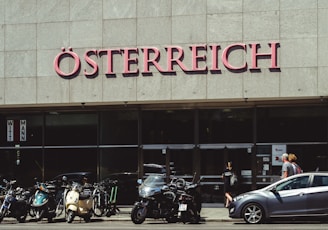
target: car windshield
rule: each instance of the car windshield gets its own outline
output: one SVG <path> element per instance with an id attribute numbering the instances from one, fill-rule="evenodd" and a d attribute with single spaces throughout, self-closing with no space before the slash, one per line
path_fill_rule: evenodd
<path id="1" fill-rule="evenodd" d="M 156 187 L 161 186 L 165 184 L 165 179 L 163 175 L 150 175 L 144 180 L 143 184 L 150 187 Z"/>

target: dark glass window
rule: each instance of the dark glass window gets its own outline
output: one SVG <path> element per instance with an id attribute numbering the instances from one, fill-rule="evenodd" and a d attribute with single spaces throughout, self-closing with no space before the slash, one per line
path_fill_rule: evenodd
<path id="1" fill-rule="evenodd" d="M 109 112 L 102 112 L 100 118 L 101 118 L 100 125 L 101 144 L 138 144 L 138 111 L 111 111 Z"/>
<path id="2" fill-rule="evenodd" d="M 56 146 L 60 145 L 64 145 L 68 146 L 73 145 L 97 145 L 97 114 L 89 113 L 91 114 L 86 113 L 80 114 L 61 113 L 57 114 L 52 114 L 46 115 L 45 140 L 45 145 L 52 145 Z"/>
<path id="3" fill-rule="evenodd" d="M 96 168 L 97 170 L 97 149 L 88 148 L 84 149 L 66 149 L 45 149 L 45 180 L 51 180 L 56 176 L 63 173 L 82 172 L 91 172 L 96 175 L 97 173 Z"/>
<path id="4" fill-rule="evenodd" d="M 288 145 L 287 148 L 288 153 L 293 153 L 297 156 L 297 160 L 296 163 L 301 167 L 304 172 L 320 170 L 318 171 L 327 171 L 328 169 L 328 161 L 327 144 L 319 144 L 313 145 L 307 144 L 309 145 Z"/>
<path id="5" fill-rule="evenodd" d="M 142 111 L 142 138 L 143 144 L 164 144 L 169 143 L 173 144 L 182 143 L 194 143 L 194 111 L 188 110 L 182 110 L 178 111 L 172 110 L 167 110 L 163 111 Z"/>
<path id="6" fill-rule="evenodd" d="M 101 178 L 103 179 L 107 177 L 111 174 L 113 173 L 132 172 L 137 172 L 138 162 L 138 149 L 136 148 L 109 148 L 105 149 L 101 149 L 100 160 L 100 170 Z"/>
<path id="7" fill-rule="evenodd" d="M 204 110 L 200 111 L 199 131 L 200 139 L 200 143 L 225 143 L 252 142 L 253 134 L 253 116 L 252 109 L 232 109 L 228 108 L 226 109 L 208 110 Z"/>
<path id="8" fill-rule="evenodd" d="M 162 150 L 161 150 L 155 149 L 157 150 L 143 150 L 144 163 L 149 164 L 154 164 L 165 165 L 166 163 L 166 155 L 164 154 L 162 154 Z"/>
<path id="9" fill-rule="evenodd" d="M 171 166 L 174 167 L 174 170 L 177 175 L 193 175 L 193 150 L 170 150 L 170 158 Z"/>
<path id="10" fill-rule="evenodd" d="M 257 118 L 257 136 L 258 142 L 300 142 L 323 141 L 327 141 L 327 117 L 328 113 L 327 108 L 321 107 L 282 107 L 278 108 L 259 108 Z"/>
<path id="11" fill-rule="evenodd" d="M 313 182 L 311 186 L 314 187 L 328 186 L 328 177 L 326 176 L 314 176 Z"/>
<path id="12" fill-rule="evenodd" d="M 42 155 L 42 149 L 22 149 L 14 150 L 0 150 L 0 162 L 2 162 L 2 166 L 0 168 L 0 178 L 9 180 L 13 179 L 17 180 L 17 185 L 23 187 L 30 187 L 34 185 L 34 178 L 42 179 L 42 168 L 43 164 Z"/>

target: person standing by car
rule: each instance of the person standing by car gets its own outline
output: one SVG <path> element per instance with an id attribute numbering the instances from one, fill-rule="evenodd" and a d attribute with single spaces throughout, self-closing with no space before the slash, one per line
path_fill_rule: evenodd
<path id="1" fill-rule="evenodd" d="M 294 170 L 292 164 L 289 162 L 288 157 L 288 153 L 284 153 L 282 156 L 282 163 L 283 161 L 282 170 L 281 178 L 285 178 L 290 176 L 293 175 L 294 175 Z"/>
<path id="2" fill-rule="evenodd" d="M 303 171 L 300 166 L 296 163 L 297 159 L 297 156 L 293 153 L 289 153 L 288 155 L 288 159 L 291 164 L 292 164 L 294 172 L 294 174 L 298 174 L 303 172 Z"/>
<path id="3" fill-rule="evenodd" d="M 232 168 L 232 162 L 228 161 L 230 162 L 227 162 L 226 167 L 222 175 L 223 176 L 224 188 L 225 202 L 225 206 L 227 209 L 232 201 L 232 193 L 234 189 L 233 178 L 235 175 Z"/>

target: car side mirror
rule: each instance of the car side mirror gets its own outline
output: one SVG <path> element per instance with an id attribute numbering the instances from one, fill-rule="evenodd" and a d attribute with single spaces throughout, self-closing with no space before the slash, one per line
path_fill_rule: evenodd
<path id="1" fill-rule="evenodd" d="M 273 187 L 273 189 L 272 187 L 270 191 L 275 194 L 278 193 L 276 186 Z"/>

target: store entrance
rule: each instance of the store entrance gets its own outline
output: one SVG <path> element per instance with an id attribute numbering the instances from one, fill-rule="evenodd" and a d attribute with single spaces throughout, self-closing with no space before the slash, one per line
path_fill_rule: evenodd
<path id="1" fill-rule="evenodd" d="M 143 151 L 143 163 L 147 165 L 152 164 L 156 164 L 165 167 L 169 175 L 188 177 L 192 177 L 196 170 L 197 166 L 194 161 L 194 152 L 193 145 L 187 145 L 179 146 L 175 145 L 173 146 L 157 146 L 157 148 L 150 149 L 146 148 Z"/>
<path id="2" fill-rule="evenodd" d="M 232 145 L 224 144 L 212 144 L 210 145 L 201 145 L 200 153 L 201 175 L 204 178 L 202 182 L 202 188 L 203 198 L 204 202 L 222 202 L 223 198 L 224 184 L 222 178 L 222 174 L 225 170 L 226 164 L 228 161 L 232 162 L 233 169 L 238 175 L 239 184 L 237 193 L 239 193 L 250 190 L 251 186 L 252 158 L 252 154 L 251 152 L 252 148 L 252 144 L 230 144 Z"/>

